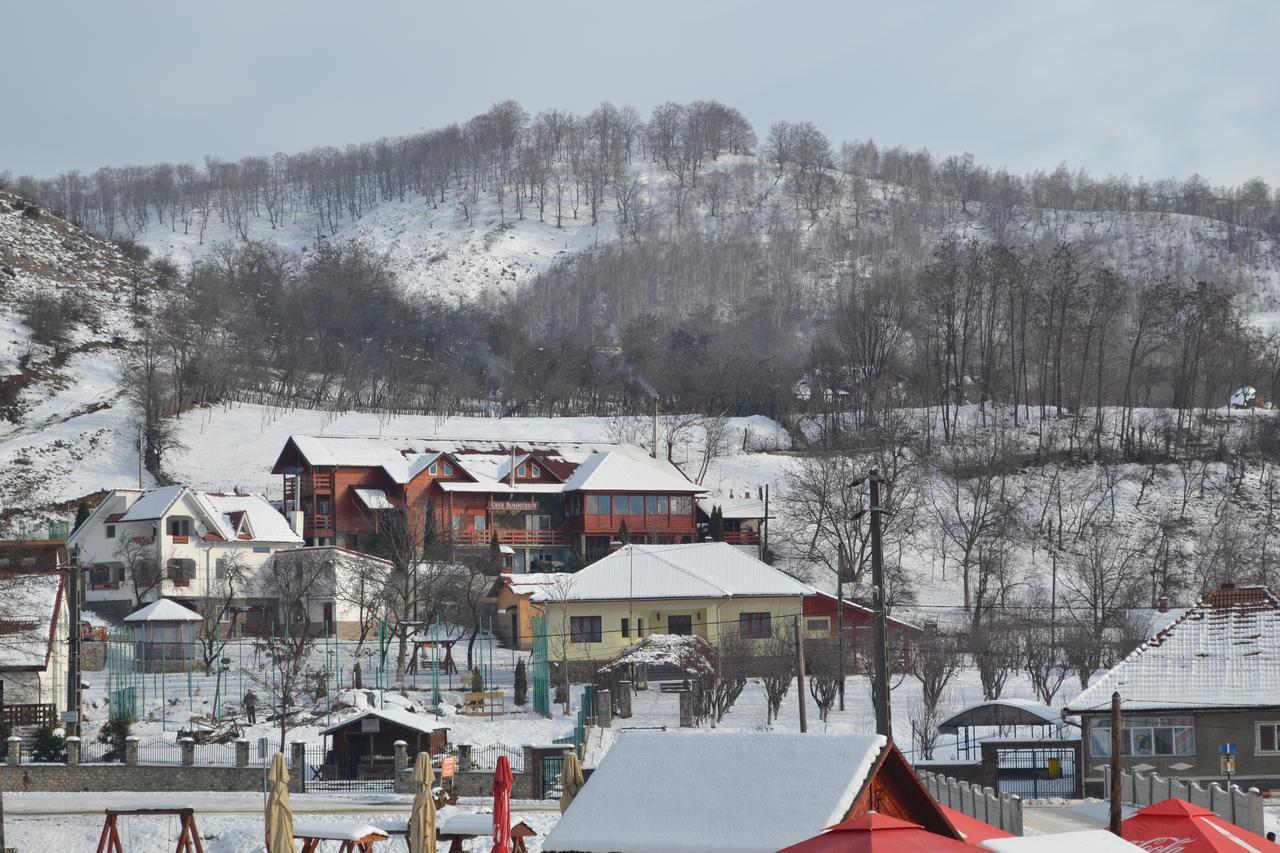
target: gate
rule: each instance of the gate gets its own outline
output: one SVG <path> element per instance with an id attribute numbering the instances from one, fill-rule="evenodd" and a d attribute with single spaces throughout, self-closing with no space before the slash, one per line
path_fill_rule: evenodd
<path id="1" fill-rule="evenodd" d="M 1076 751 L 1072 748 L 1035 746 L 1004 749 L 996 749 L 998 792 L 1014 794 L 1025 799 L 1048 797 L 1058 797 L 1071 798 L 1076 796 Z"/>
<path id="2" fill-rule="evenodd" d="M 538 795 L 538 799 L 545 799 L 558 798 L 562 792 L 560 778 L 564 764 L 564 754 L 544 754 L 542 759 L 541 776 L 541 790 Z"/>

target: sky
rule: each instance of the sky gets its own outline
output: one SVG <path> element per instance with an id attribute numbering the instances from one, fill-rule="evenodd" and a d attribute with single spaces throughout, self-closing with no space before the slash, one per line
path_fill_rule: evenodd
<path id="1" fill-rule="evenodd" d="M 1258 175 L 1280 186 L 1280 3 L 1273 0 L 972 0 L 953 2 L 914 0 L 643 0 L 360 0 L 112 0 L 0 0 L 0 26 L 6 33 L 0 82 L 0 171 L 47 176 L 69 169 L 237 157 L 367 141 L 463 121 L 498 101 L 515 98 L 532 113 L 550 106 L 585 113 L 604 100 L 647 112 L 660 102 L 714 99 L 742 110 L 762 138 L 773 121 L 812 121 L 836 143 L 857 139 L 927 148 L 937 156 L 972 151 L 980 163 L 1025 172 L 1066 164 L 1093 174 L 1183 178 L 1197 172 L 1216 184 L 1234 184 Z"/>

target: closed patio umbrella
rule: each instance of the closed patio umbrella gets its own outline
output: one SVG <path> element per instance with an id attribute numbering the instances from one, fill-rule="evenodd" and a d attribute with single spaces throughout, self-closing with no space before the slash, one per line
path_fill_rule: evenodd
<path id="1" fill-rule="evenodd" d="M 565 756 L 560 779 L 563 792 L 559 802 L 562 814 L 568 808 L 585 783 L 581 766 L 576 751 L 570 750 Z"/>
<path id="2" fill-rule="evenodd" d="M 266 838 L 266 853 L 297 853 L 293 837 L 293 815 L 290 807 L 288 786 L 289 777 L 284 754 L 276 753 L 273 757 L 267 779 L 268 794 L 265 812 Z"/>
<path id="3" fill-rule="evenodd" d="M 432 790 L 434 775 L 430 754 L 421 751 L 417 756 L 412 777 L 414 796 L 409 824 L 409 843 L 410 853 L 436 853 L 436 816 Z"/>
<path id="4" fill-rule="evenodd" d="M 1176 850 L 1180 853 L 1242 853 L 1260 850 L 1277 849 L 1274 844 L 1255 834 L 1225 821 L 1210 810 L 1183 800 L 1174 798 L 1150 805 L 1136 813 L 1122 823 L 1122 837 L 1145 850 L 1154 851 Z"/>
<path id="5" fill-rule="evenodd" d="M 870 812 L 834 825 L 818 835 L 785 848 L 778 853 L 931 853 L 935 851 L 968 851 L 972 853 L 972 848 L 962 842 L 927 831 L 917 824 L 876 813 Z"/>
<path id="6" fill-rule="evenodd" d="M 494 778 L 493 791 L 494 802 L 493 807 L 493 836 L 494 842 L 491 853 L 509 853 L 511 845 L 511 807 L 510 800 L 513 783 L 513 776 L 507 756 L 500 755 L 497 762 Z"/>

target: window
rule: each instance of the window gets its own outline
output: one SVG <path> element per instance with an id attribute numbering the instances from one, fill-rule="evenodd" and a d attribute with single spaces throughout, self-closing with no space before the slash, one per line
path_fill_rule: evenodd
<path id="1" fill-rule="evenodd" d="M 188 581 L 195 578 L 196 564 L 193 559 L 186 559 L 174 558 L 168 560 L 166 566 L 166 572 L 169 579 L 177 581 Z"/>
<path id="2" fill-rule="evenodd" d="M 191 535 L 191 519 L 187 518 L 171 518 L 167 520 L 167 534 L 170 536 L 181 536 L 186 537 Z"/>
<path id="3" fill-rule="evenodd" d="M 656 498 L 657 504 L 657 510 L 656 514 L 660 516 L 664 516 L 668 514 L 668 498 L 665 496 L 659 496 Z"/>
<path id="4" fill-rule="evenodd" d="M 540 468 L 536 465 L 530 464 L 530 476 L 534 478 L 540 477 L 541 473 Z"/>
<path id="5" fill-rule="evenodd" d="M 438 472 L 438 468 L 437 463 L 433 462 L 428 465 L 428 472 L 430 476 L 436 476 Z"/>
<path id="6" fill-rule="evenodd" d="M 330 509 L 329 497 L 322 497 L 318 499 L 318 505 L 317 510 L 319 514 L 325 515 L 329 513 Z"/>
<path id="7" fill-rule="evenodd" d="M 771 637 L 771 616 L 769 612 L 744 612 L 739 615 L 739 629 L 740 637 L 744 639 L 765 639 Z"/>
<path id="8" fill-rule="evenodd" d="M 643 629 L 643 619 L 636 619 L 636 637 L 643 637 L 644 634 Z"/>
<path id="9" fill-rule="evenodd" d="M 644 511 L 644 497 L 639 495 L 618 495 L 613 497 L 613 515 L 643 515 Z"/>
<path id="10" fill-rule="evenodd" d="M 478 531 L 483 531 L 486 527 L 486 517 L 481 515 L 473 516 L 473 521 L 474 529 Z"/>
<path id="11" fill-rule="evenodd" d="M 517 468 L 516 473 L 518 477 L 526 477 L 526 467 L 524 464 L 520 464 Z"/>
<path id="12" fill-rule="evenodd" d="M 460 531 L 462 524 L 462 514 L 456 512 L 451 519 L 451 527 L 454 532 Z"/>
<path id="13" fill-rule="evenodd" d="M 1174 717 L 1134 717 L 1124 719 L 1121 735 L 1122 756 L 1181 756 L 1196 754 L 1194 718 L 1189 716 Z M 1090 731 L 1090 757 L 1109 757 L 1111 753 L 1111 731 L 1109 719 L 1092 720 Z"/>
<path id="14" fill-rule="evenodd" d="M 690 515 L 692 511 L 692 504 L 690 496 L 673 496 L 670 501 L 671 511 L 671 515 Z"/>
<path id="15" fill-rule="evenodd" d="M 630 638 L 630 620 L 627 618 L 621 618 L 621 636 L 625 638 Z"/>
<path id="16" fill-rule="evenodd" d="M 215 579 L 221 580 L 226 577 L 227 558 L 217 558 L 215 562 Z"/>
<path id="17" fill-rule="evenodd" d="M 806 630 L 809 632 L 827 632 L 829 629 L 829 621 L 825 618 L 814 618 L 806 620 Z"/>
<path id="18" fill-rule="evenodd" d="M 115 538 L 116 532 L 116 528 L 114 524 L 110 525 L 105 525 L 105 537 L 109 539 Z"/>
<path id="19" fill-rule="evenodd" d="M 655 496 L 649 496 L 645 498 L 646 506 L 646 514 L 652 516 L 658 514 L 658 498 Z"/>
<path id="20" fill-rule="evenodd" d="M 1260 753 L 1280 753 L 1280 722 L 1259 722 L 1256 727 L 1256 739 L 1255 752 Z"/>
<path id="21" fill-rule="evenodd" d="M 673 614 L 668 616 L 667 625 L 667 633 L 675 635 L 687 636 L 692 634 L 692 617 L 686 614 L 680 615 Z"/>
<path id="22" fill-rule="evenodd" d="M 270 547 L 266 546 L 254 546 L 251 551 L 256 554 L 267 554 L 271 553 Z"/>
<path id="23" fill-rule="evenodd" d="M 602 641 L 602 618 L 598 616 L 588 616 L 584 617 L 570 617 L 570 640 L 574 643 L 598 643 Z"/>
<path id="24" fill-rule="evenodd" d="M 443 471 L 445 476 L 452 476 L 454 472 L 451 464 L 447 461 L 443 463 Z"/>

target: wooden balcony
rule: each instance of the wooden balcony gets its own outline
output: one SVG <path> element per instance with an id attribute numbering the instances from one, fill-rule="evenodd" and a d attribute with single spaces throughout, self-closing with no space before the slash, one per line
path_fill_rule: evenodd
<path id="1" fill-rule="evenodd" d="M 724 541 L 729 544 L 738 545 L 760 545 L 760 533 L 757 531 L 724 531 Z"/>
<path id="2" fill-rule="evenodd" d="M 309 536 L 322 535 L 331 535 L 334 529 L 333 525 L 334 523 L 332 514 L 316 514 L 304 516 L 304 534 Z"/>
<path id="3" fill-rule="evenodd" d="M 452 532 L 452 540 L 458 545 L 489 545 L 496 532 L 499 543 L 512 546 L 553 546 L 566 547 L 572 545 L 573 536 L 562 530 L 536 530 L 491 528 L 482 530 L 466 529 Z"/>
<path id="4" fill-rule="evenodd" d="M 287 503 L 296 499 L 295 483 L 300 487 L 302 496 L 314 494 L 332 494 L 334 489 L 334 476 L 332 472 L 314 472 L 301 475 L 296 478 L 286 477 L 284 481 L 284 498 Z"/>

